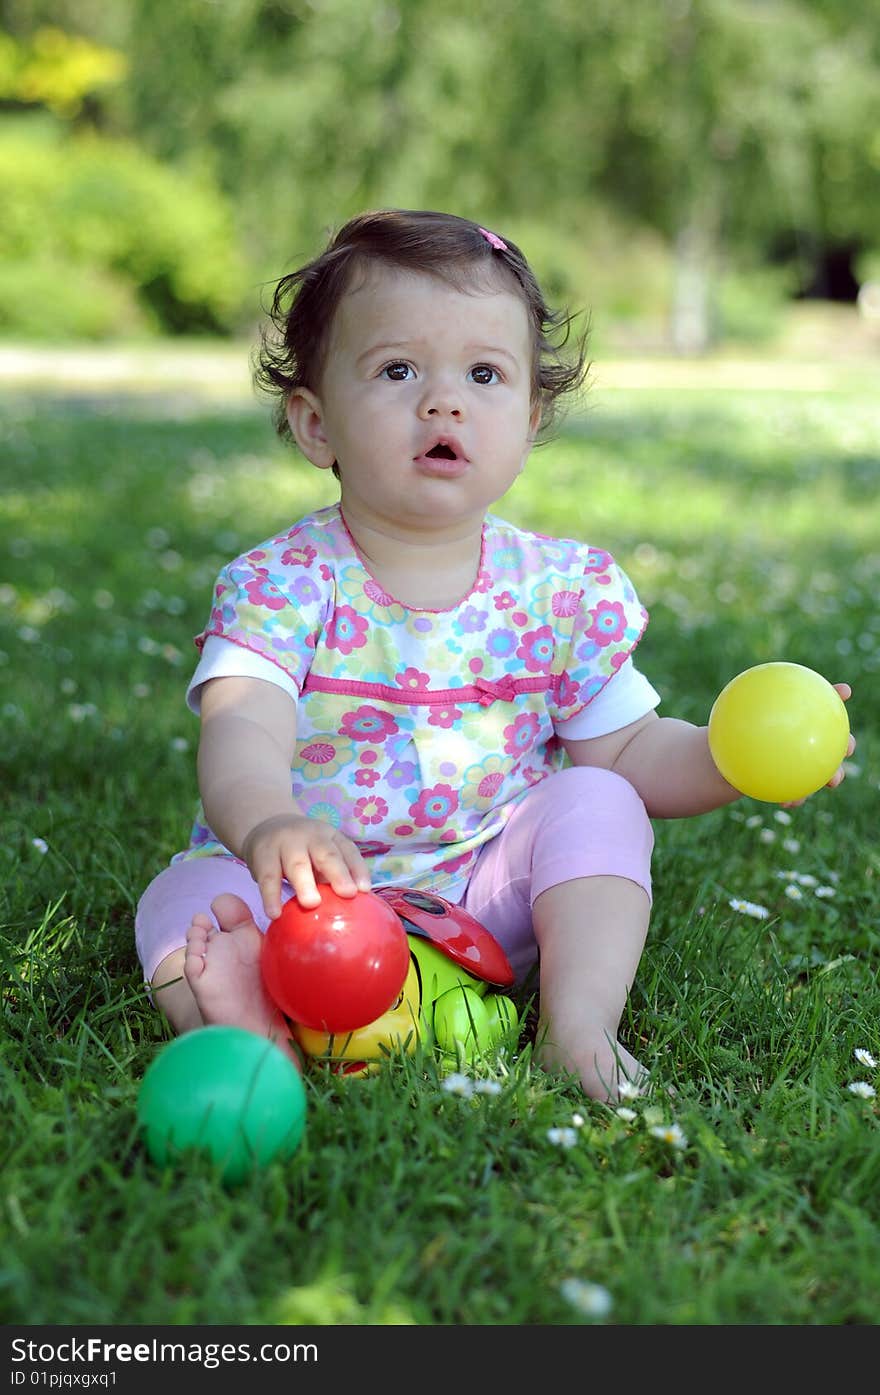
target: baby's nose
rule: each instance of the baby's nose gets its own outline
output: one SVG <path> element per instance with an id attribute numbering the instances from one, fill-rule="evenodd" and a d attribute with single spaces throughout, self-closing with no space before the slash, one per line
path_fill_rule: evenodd
<path id="1" fill-rule="evenodd" d="M 456 418 L 460 418 L 462 414 L 462 401 L 460 395 L 450 383 L 438 382 L 427 386 L 421 401 L 421 413 L 425 419 L 435 416 L 448 416 Z"/>
<path id="2" fill-rule="evenodd" d="M 428 371 L 423 380 L 423 390 L 418 401 L 418 412 L 425 422 L 432 417 L 448 417 L 459 418 L 462 414 L 464 399 L 462 386 L 454 371 L 439 369 L 434 371 Z"/>

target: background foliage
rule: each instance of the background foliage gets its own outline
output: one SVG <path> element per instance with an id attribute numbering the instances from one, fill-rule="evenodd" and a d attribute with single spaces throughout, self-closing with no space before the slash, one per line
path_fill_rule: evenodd
<path id="1" fill-rule="evenodd" d="M 549 0 L 533 7 L 502 0 L 194 0 L 4 0 L 0 5 L 0 179 L 9 226 L 0 243 L 6 269 L 0 292 L 0 332 L 98 336 L 160 329 L 178 333 L 248 330 L 263 285 L 317 250 L 328 230 L 365 206 L 442 206 L 502 227 L 528 249 L 551 293 L 660 330 L 669 321 L 675 345 L 694 349 L 748 326 L 748 301 L 766 305 L 803 292 L 852 298 L 878 256 L 875 192 L 880 165 L 880 0 L 628 0 Z M 29 309 L 40 284 L 65 287 L 51 315 Z"/>

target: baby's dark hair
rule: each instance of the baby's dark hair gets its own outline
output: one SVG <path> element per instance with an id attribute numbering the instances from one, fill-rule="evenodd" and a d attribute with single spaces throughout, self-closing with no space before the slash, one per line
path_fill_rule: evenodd
<path id="1" fill-rule="evenodd" d="M 286 413 L 288 397 L 299 386 L 317 391 L 324 368 L 330 332 L 337 307 L 358 273 L 366 272 L 372 263 L 437 277 L 462 290 L 482 283 L 497 288 L 500 279 L 522 298 L 529 313 L 532 335 L 532 405 L 541 407 L 541 436 L 555 423 L 560 399 L 581 387 L 587 375 L 586 332 L 578 338 L 574 354 L 566 356 L 562 351 L 570 339 L 574 315 L 550 308 L 526 259 L 516 244 L 492 234 L 489 238 L 476 222 L 443 212 L 388 209 L 364 213 L 347 222 L 335 235 L 321 255 L 278 281 L 254 363 L 255 384 L 274 400 L 273 418 L 278 435 L 287 439 L 291 434 Z"/>

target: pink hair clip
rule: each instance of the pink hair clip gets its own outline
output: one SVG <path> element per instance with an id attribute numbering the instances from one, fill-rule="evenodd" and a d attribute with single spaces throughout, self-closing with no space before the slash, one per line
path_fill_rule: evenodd
<path id="1" fill-rule="evenodd" d="M 479 231 L 486 240 L 495 250 L 504 251 L 508 250 L 507 245 L 500 237 L 480 226 Z"/>

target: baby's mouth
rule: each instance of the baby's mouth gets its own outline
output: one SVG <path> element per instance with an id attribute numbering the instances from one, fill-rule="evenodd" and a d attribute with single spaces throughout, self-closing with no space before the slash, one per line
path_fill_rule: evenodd
<path id="1" fill-rule="evenodd" d="M 441 437 L 426 450 L 416 457 L 415 464 L 421 473 L 437 478 L 456 479 L 468 470 L 469 462 L 455 438 Z"/>
<path id="2" fill-rule="evenodd" d="M 441 465 L 456 463 L 464 467 L 468 465 L 468 459 L 457 437 L 446 433 L 441 433 L 436 437 L 428 448 L 422 452 L 418 458 L 423 461 L 437 462 Z"/>

